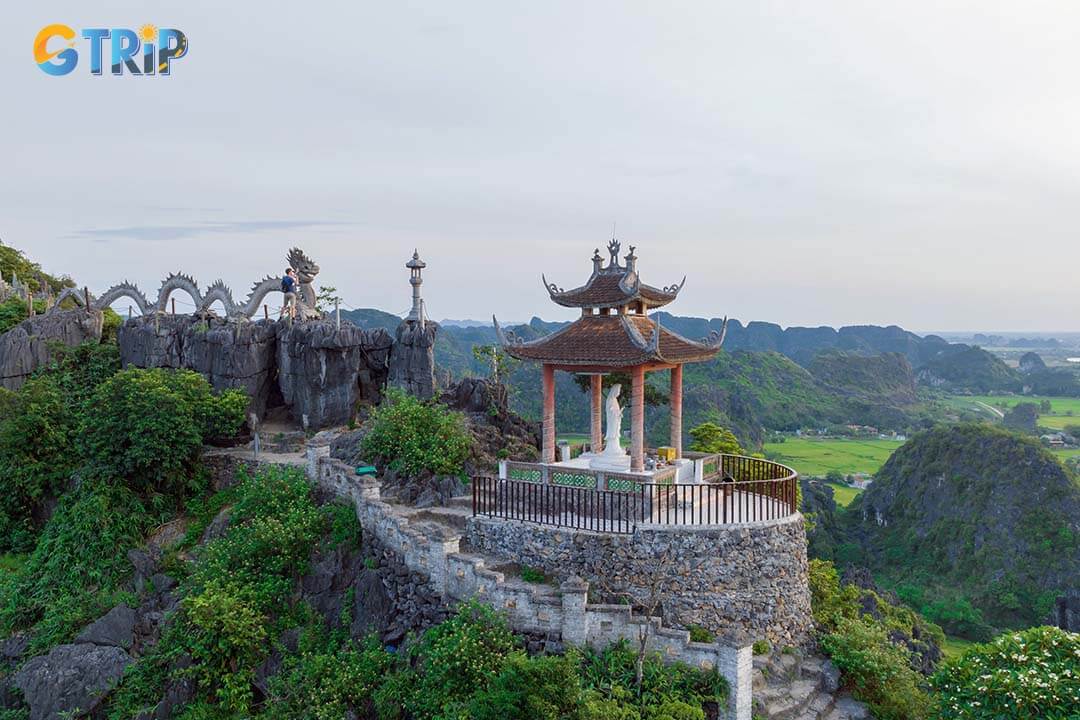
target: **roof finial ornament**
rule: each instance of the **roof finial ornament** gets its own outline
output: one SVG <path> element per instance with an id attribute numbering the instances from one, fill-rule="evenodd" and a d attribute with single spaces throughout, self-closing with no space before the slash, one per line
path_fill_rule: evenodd
<path id="1" fill-rule="evenodd" d="M 631 245 L 629 248 L 629 252 L 624 258 L 626 262 L 626 267 L 629 272 L 636 272 L 636 256 L 634 253 L 636 247 Z"/>
<path id="2" fill-rule="evenodd" d="M 612 238 L 607 247 L 610 257 L 609 268 L 618 268 L 619 266 L 618 257 L 621 245 L 615 238 Z"/>

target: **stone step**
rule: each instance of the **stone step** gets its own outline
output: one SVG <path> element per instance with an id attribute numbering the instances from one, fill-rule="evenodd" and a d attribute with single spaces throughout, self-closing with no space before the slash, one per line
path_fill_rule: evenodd
<path id="1" fill-rule="evenodd" d="M 803 679 L 818 679 L 822 677 L 823 671 L 824 659 L 818 657 L 810 656 L 802 660 L 800 668 L 800 672 Z"/>
<path id="2" fill-rule="evenodd" d="M 455 507 L 468 509 L 471 513 L 473 501 L 471 493 L 470 495 L 456 496 L 450 498 L 446 505 L 448 507 Z"/>
<path id="3" fill-rule="evenodd" d="M 822 717 L 833 709 L 835 705 L 835 699 L 830 693 L 820 693 L 810 702 L 807 712 L 813 713 L 814 718 Z"/>
<path id="4" fill-rule="evenodd" d="M 793 720 L 801 715 L 818 696 L 817 682 L 808 680 L 798 680 L 785 687 L 768 688 L 760 694 L 766 717 L 770 720 Z"/>
<path id="5" fill-rule="evenodd" d="M 867 720 L 871 717 L 868 709 L 866 705 L 847 695 L 836 698 L 835 705 L 831 711 L 824 718 L 824 720 Z"/>
<path id="6" fill-rule="evenodd" d="M 449 508 L 433 507 L 419 511 L 410 517 L 420 521 L 428 521 L 440 523 L 456 530 L 462 533 L 466 528 L 466 523 L 469 515 L 454 511 Z"/>

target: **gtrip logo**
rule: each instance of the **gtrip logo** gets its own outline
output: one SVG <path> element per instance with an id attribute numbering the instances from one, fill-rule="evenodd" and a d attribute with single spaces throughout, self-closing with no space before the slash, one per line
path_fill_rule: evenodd
<path id="1" fill-rule="evenodd" d="M 103 54 L 108 51 L 110 74 L 123 75 L 126 67 L 128 74 L 146 76 L 171 74 L 171 62 L 186 55 L 188 50 L 187 36 L 179 30 L 147 24 L 140 27 L 137 31 L 126 28 L 86 28 L 81 31 L 81 37 L 89 45 L 90 71 L 92 75 L 103 75 Z M 76 30 L 64 24 L 50 24 L 41 29 L 34 40 L 34 58 L 39 68 L 47 74 L 56 76 L 67 75 L 77 68 L 80 53 L 76 50 Z"/>

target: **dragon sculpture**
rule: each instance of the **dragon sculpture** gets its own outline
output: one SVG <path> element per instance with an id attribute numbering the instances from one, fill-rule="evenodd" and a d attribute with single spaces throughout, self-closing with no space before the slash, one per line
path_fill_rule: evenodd
<path id="1" fill-rule="evenodd" d="M 243 304 L 238 304 L 233 298 L 230 288 L 221 280 L 216 281 L 208 287 L 205 293 L 200 292 L 197 283 L 191 276 L 181 273 L 172 273 L 162 283 L 155 300 L 151 302 L 136 285 L 126 280 L 110 288 L 98 298 L 89 297 L 91 308 L 100 310 L 110 306 L 119 299 L 126 297 L 132 300 L 142 315 L 166 312 L 169 298 L 172 292 L 178 290 L 185 292 L 192 297 L 196 308 L 193 314 L 204 315 L 210 314 L 210 305 L 216 301 L 220 301 L 228 318 L 236 320 L 248 320 L 254 317 L 268 294 L 281 291 L 281 277 L 269 276 L 255 283 Z M 318 319 L 324 315 L 316 309 L 316 293 L 312 284 L 320 270 L 319 266 L 298 248 L 292 248 L 287 255 L 288 264 L 296 271 L 299 287 L 296 317 L 303 320 Z M 59 308 L 64 300 L 69 298 L 80 306 L 85 306 L 86 300 L 82 292 L 68 287 L 61 293 L 50 312 Z"/>

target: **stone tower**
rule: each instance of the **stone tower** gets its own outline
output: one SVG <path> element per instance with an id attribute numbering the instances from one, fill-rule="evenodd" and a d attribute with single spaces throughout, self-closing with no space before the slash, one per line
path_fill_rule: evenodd
<path id="1" fill-rule="evenodd" d="M 410 270 L 410 284 L 412 288 L 412 304 L 409 315 L 398 325 L 390 362 L 389 384 L 422 399 L 428 399 L 435 394 L 434 347 L 438 324 L 427 320 L 424 302 L 421 293 L 422 271 L 426 266 L 416 250 L 405 266 Z"/>

